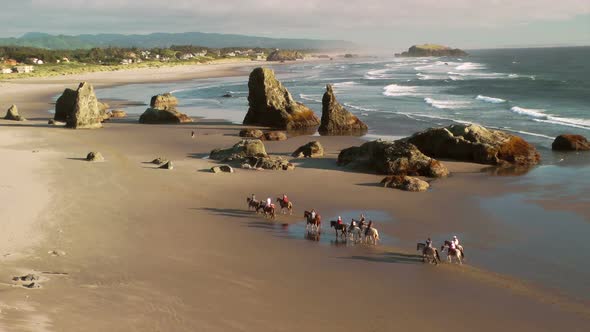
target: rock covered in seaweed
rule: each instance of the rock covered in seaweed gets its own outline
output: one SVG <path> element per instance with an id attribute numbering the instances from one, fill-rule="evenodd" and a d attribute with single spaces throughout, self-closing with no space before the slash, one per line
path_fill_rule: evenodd
<path id="1" fill-rule="evenodd" d="M 557 136 L 552 145 L 552 150 L 559 151 L 586 151 L 590 150 L 590 143 L 584 136 L 580 135 L 566 134 Z"/>
<path id="2" fill-rule="evenodd" d="M 249 109 L 243 121 L 244 125 L 256 125 L 289 130 L 303 129 L 320 125 L 319 119 L 312 110 L 302 104 L 295 101 L 289 92 L 276 78 L 273 70 L 266 68 L 256 68 L 251 72 L 248 83 L 249 91 L 248 102 L 249 100 Z"/>
<path id="3" fill-rule="evenodd" d="M 279 170 L 289 170 L 294 169 L 294 165 L 287 160 L 281 157 L 270 157 L 266 152 L 264 145 L 261 140 L 253 139 L 246 139 L 236 143 L 233 147 L 226 149 L 216 149 L 210 152 L 210 159 L 225 162 L 232 162 L 239 163 L 244 168 L 262 169 Z"/>
<path id="4" fill-rule="evenodd" d="M 449 173 L 448 169 L 440 162 L 425 155 L 414 145 L 400 140 L 391 142 L 391 141 L 378 140 L 365 143 L 359 147 L 353 147 L 342 150 L 338 157 L 338 165 L 356 168 L 364 168 L 375 171 L 381 174 L 417 176 L 436 177 L 446 177 Z"/>
<path id="5" fill-rule="evenodd" d="M 520 137 L 501 131 L 488 129 L 482 126 L 473 124 L 459 124 L 441 128 L 431 128 L 413 135 L 406 140 L 413 144 L 423 153 L 433 158 L 445 158 L 468 162 L 504 166 L 529 166 L 536 165 L 540 160 L 540 156 L 535 147 Z"/>
<path id="6" fill-rule="evenodd" d="M 361 134 L 365 133 L 368 129 L 367 125 L 364 123 L 340 104 L 337 100 L 334 93 L 332 85 L 328 84 L 322 100 L 322 111 L 321 124 L 318 130 L 320 134 L 325 135 L 350 134 L 355 133 Z"/>

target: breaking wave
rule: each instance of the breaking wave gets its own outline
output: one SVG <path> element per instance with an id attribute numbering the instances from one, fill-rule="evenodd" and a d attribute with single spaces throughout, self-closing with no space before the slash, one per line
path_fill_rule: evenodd
<path id="1" fill-rule="evenodd" d="M 506 100 L 499 98 L 491 97 L 480 95 L 478 95 L 475 99 L 479 100 L 484 102 L 497 104 L 506 102 Z"/>

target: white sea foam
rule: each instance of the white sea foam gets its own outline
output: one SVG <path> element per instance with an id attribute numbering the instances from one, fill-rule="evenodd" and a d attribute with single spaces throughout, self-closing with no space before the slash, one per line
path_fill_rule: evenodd
<path id="1" fill-rule="evenodd" d="M 478 70 L 487 68 L 482 64 L 469 62 L 467 62 L 460 65 L 455 68 L 457 70 L 463 71 Z"/>
<path id="2" fill-rule="evenodd" d="M 428 104 L 435 108 L 440 109 L 453 109 L 462 108 L 469 104 L 469 102 L 463 101 L 441 100 L 437 100 L 427 97 L 429 98 L 424 98 L 424 101 Z"/>
<path id="3" fill-rule="evenodd" d="M 491 97 L 480 95 L 478 95 L 475 99 L 479 100 L 484 102 L 497 104 L 506 102 L 506 100 L 499 98 Z"/>
<path id="4" fill-rule="evenodd" d="M 516 106 L 515 106 L 510 109 L 511 112 L 539 119 L 543 119 L 547 120 L 549 116 L 544 113 L 543 114 L 544 110 L 538 109 L 529 109 L 523 108 Z"/>
<path id="5" fill-rule="evenodd" d="M 414 96 L 417 95 L 417 87 L 413 86 L 401 86 L 396 84 L 392 84 L 383 88 L 384 92 L 383 91 L 383 95 L 390 97 L 410 96 Z"/>
<path id="6" fill-rule="evenodd" d="M 346 81 L 348 82 L 344 82 L 336 83 L 332 84 L 333 87 L 337 89 L 340 88 L 348 88 L 356 85 L 359 84 L 353 81 Z"/>
<path id="7" fill-rule="evenodd" d="M 299 94 L 300 98 L 307 101 L 310 101 L 318 103 L 322 103 L 322 100 L 318 98 L 321 98 L 321 96 L 317 95 L 313 95 Z"/>
<path id="8" fill-rule="evenodd" d="M 517 78 L 520 76 L 517 74 L 509 74 L 508 77 L 511 78 Z"/>
<path id="9" fill-rule="evenodd" d="M 362 139 L 366 140 L 371 141 L 379 139 L 386 141 L 395 141 L 406 137 L 402 136 L 384 135 L 371 134 L 367 134 L 363 136 Z"/>
<path id="10" fill-rule="evenodd" d="M 354 105 L 349 103 L 344 103 L 344 107 L 345 106 L 349 108 L 364 112 L 373 112 L 377 111 L 376 109 L 363 107 Z"/>
<path id="11" fill-rule="evenodd" d="M 544 110 L 534 109 L 527 109 L 515 106 L 511 108 L 512 112 L 523 115 L 533 118 L 533 121 L 551 124 L 576 128 L 590 130 L 590 120 L 586 119 L 572 118 L 561 117 L 553 115 L 545 114 Z"/>
<path id="12" fill-rule="evenodd" d="M 390 73 L 391 69 L 379 69 L 375 70 L 372 70 L 367 72 L 364 77 L 371 80 L 384 79 L 391 78 L 391 77 Z"/>

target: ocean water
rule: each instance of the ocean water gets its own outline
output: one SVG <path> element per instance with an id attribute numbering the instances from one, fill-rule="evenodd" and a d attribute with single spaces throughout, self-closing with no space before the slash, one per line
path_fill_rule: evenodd
<path id="1" fill-rule="evenodd" d="M 569 48 L 473 50 L 468 57 L 412 58 L 400 58 L 388 57 L 272 65 L 278 77 L 291 92 L 295 99 L 304 103 L 321 115 L 321 99 L 327 83 L 333 84 L 339 101 L 369 125 L 368 139 L 379 137 L 400 138 L 429 127 L 459 123 L 475 123 L 516 133 L 536 145 L 547 163 L 557 162 L 560 158 L 549 151 L 552 139 L 563 133 L 590 134 L 590 47 Z M 200 80 L 190 82 L 142 85 L 100 90 L 98 97 L 149 100 L 149 95 L 168 91 L 179 97 L 183 111 L 193 116 L 222 119 L 240 123 L 248 110 L 247 81 L 244 77 Z M 130 112 L 142 113 L 145 107 L 137 107 Z M 225 93 L 230 93 L 233 98 L 222 98 Z"/>
<path id="2" fill-rule="evenodd" d="M 542 155 L 542 165 L 525 175 L 507 179 L 508 193 L 486 198 L 472 197 L 483 213 L 492 217 L 496 224 L 484 226 L 507 232 L 507 236 L 500 241 L 478 249 L 477 244 L 486 243 L 490 240 L 480 234 L 465 233 L 451 227 L 448 231 L 459 235 L 470 250 L 469 263 L 536 282 L 590 302 L 590 267 L 586 262 L 590 244 L 586 238 L 590 231 L 590 153 L 573 153 L 551 152 L 551 143 L 557 135 L 565 133 L 581 134 L 590 138 L 590 47 L 567 48 L 480 50 L 470 51 L 470 56 L 462 58 L 405 58 L 383 57 L 272 65 L 278 77 L 297 100 L 304 103 L 321 115 L 321 100 L 327 83 L 333 84 L 338 100 L 369 125 L 368 139 L 382 138 L 397 139 L 430 127 L 461 123 L 474 123 L 515 133 L 536 145 Z M 169 91 L 179 98 L 181 110 L 191 116 L 225 120 L 241 123 L 248 109 L 246 76 L 173 83 L 129 85 L 97 90 L 98 98 L 117 99 L 148 102 L 152 95 Z M 130 113 L 141 114 L 147 106 L 133 106 L 125 109 Z M 431 235 L 438 241 L 449 237 L 451 233 Z M 221 97 L 230 92 L 231 98 Z M 567 206 L 578 206 L 577 210 Z"/>

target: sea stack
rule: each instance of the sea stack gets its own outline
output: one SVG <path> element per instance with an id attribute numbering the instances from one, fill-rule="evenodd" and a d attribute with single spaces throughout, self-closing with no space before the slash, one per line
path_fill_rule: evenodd
<path id="1" fill-rule="evenodd" d="M 421 45 L 415 45 L 410 47 L 407 51 L 400 54 L 396 54 L 396 56 L 401 57 L 421 57 L 444 56 L 467 56 L 468 54 L 464 51 L 460 49 L 454 49 L 447 46 L 440 45 L 434 44 L 425 44 Z"/>
<path id="2" fill-rule="evenodd" d="M 103 118 L 99 104 L 92 85 L 86 82 L 79 83 L 78 90 L 66 89 L 56 103 L 56 109 L 54 119 L 56 121 L 65 122 L 67 128 L 78 129 L 88 129 L 101 128 Z"/>
<path id="3" fill-rule="evenodd" d="M 322 100 L 322 111 L 321 124 L 319 128 L 319 133 L 323 135 L 330 135 L 349 134 L 356 133 L 361 134 L 365 133 L 368 129 L 367 125 L 346 109 L 338 102 L 335 96 L 332 85 L 328 84 Z"/>
<path id="4" fill-rule="evenodd" d="M 168 92 L 164 94 L 158 95 L 152 97 L 150 103 L 150 107 L 140 116 L 139 123 L 148 124 L 177 124 L 194 122 L 191 118 L 185 114 L 181 113 L 176 110 L 176 106 L 178 105 L 178 99 Z"/>
<path id="5" fill-rule="evenodd" d="M 289 92 L 276 78 L 273 70 L 266 68 L 255 68 L 250 75 L 248 84 L 249 90 L 249 109 L 243 121 L 244 125 L 254 125 L 291 130 L 303 129 L 318 126 L 320 121 L 313 111 L 304 105 L 295 101 Z"/>

